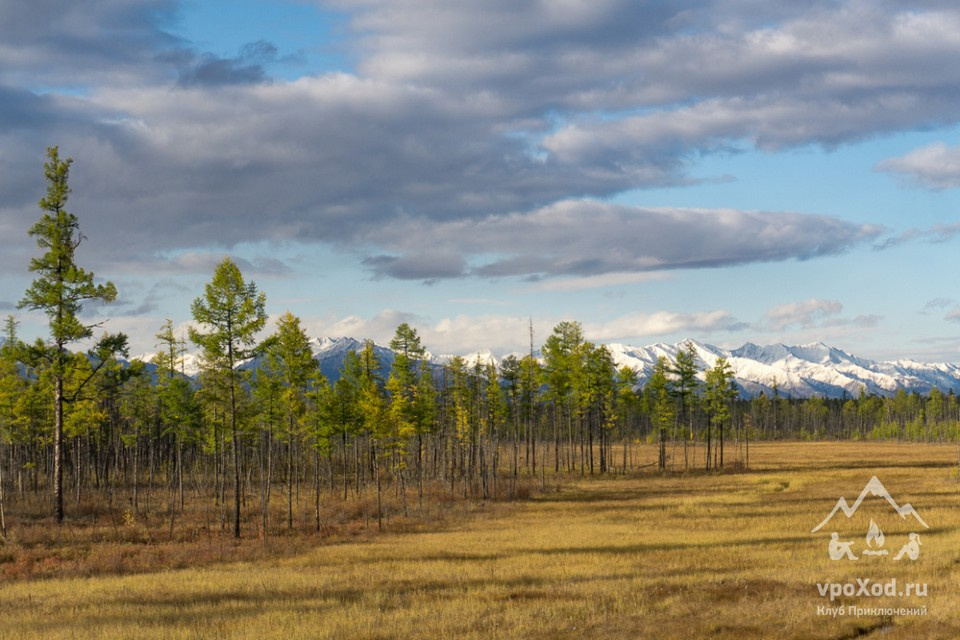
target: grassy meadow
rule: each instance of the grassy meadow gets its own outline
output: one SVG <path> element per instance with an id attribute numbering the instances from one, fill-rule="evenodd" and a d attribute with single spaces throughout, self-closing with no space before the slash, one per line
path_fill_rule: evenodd
<path id="1" fill-rule="evenodd" d="M 547 490 L 523 502 L 478 504 L 468 517 L 434 523 L 431 527 L 317 544 L 285 556 L 130 574 L 0 581 L 0 638 L 554 638 L 960 638 L 960 492 L 955 445 L 872 443 L 773 443 L 751 446 L 749 472 L 644 474 L 601 478 L 547 478 Z M 874 474 L 900 504 L 911 503 L 929 526 L 928 530 L 889 514 L 880 498 L 868 497 L 854 519 L 839 514 L 819 533 L 810 533 L 843 495 L 851 505 Z M 890 555 L 832 562 L 826 550 L 831 530 L 838 530 L 858 554 L 864 549 L 867 514 L 886 532 Z M 926 597 L 842 595 L 833 602 L 818 593 L 817 583 L 887 584 L 894 577 L 899 585 L 923 583 Z M 920 530 L 923 550 L 917 560 L 891 560 L 908 532 Z M 855 615 L 856 607 L 885 610 Z M 887 608 L 910 610 L 889 616 Z M 656 449 L 642 452 L 655 462 Z"/>

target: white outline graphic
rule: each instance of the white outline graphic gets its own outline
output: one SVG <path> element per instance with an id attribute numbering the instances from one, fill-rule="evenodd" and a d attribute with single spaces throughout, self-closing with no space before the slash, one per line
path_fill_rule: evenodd
<path id="1" fill-rule="evenodd" d="M 838 511 L 842 511 L 847 518 L 851 518 L 868 495 L 883 497 L 904 520 L 911 514 L 918 522 L 928 529 L 929 527 L 916 511 L 912 505 L 908 503 L 901 506 L 895 501 L 879 479 L 873 475 L 851 507 L 842 495 L 833 509 L 825 519 L 810 532 L 816 533 L 829 522 Z"/>

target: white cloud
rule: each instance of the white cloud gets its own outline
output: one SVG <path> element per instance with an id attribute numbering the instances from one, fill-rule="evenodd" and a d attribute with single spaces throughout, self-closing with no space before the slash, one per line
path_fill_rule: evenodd
<path id="1" fill-rule="evenodd" d="M 662 311 L 651 313 L 631 313 L 607 322 L 584 324 L 585 335 L 590 339 L 601 342 L 608 342 L 679 334 L 701 336 L 718 332 L 732 332 L 744 329 L 748 326 L 724 310 L 713 310 L 700 312 L 682 313 Z"/>
<path id="2" fill-rule="evenodd" d="M 891 2 L 737 3 L 604 1 L 525 4 L 486 0 L 347 0 L 332 3 L 352 16 L 357 72 L 261 83 L 255 58 L 211 59 L 168 34 L 176 3 L 151 0 L 135 7 L 113 1 L 58 21 L 11 6 L 2 42 L 13 42 L 0 81 L 5 110 L 0 115 L 0 190 L 25 208 L 35 203 L 40 186 L 40 148 L 54 140 L 77 158 L 75 200 L 92 244 L 132 253 L 291 238 L 355 246 L 371 232 L 412 218 L 430 222 L 504 223 L 509 215 L 536 217 L 549 206 L 585 197 L 607 197 L 635 187 L 685 184 L 688 169 L 703 151 L 748 145 L 771 149 L 817 143 L 833 145 L 885 132 L 959 120 L 957 100 L 960 10 L 936 4 L 902 8 Z M 77 95 L 35 94 L 34 85 L 76 76 L 83 67 L 84 90 Z M 488 265 L 490 272 L 536 273 L 532 262 L 515 255 L 510 263 Z M 420 277 L 435 270 L 394 255 L 395 271 Z M 548 259 L 548 271 L 568 270 L 590 277 L 583 263 L 563 265 Z M 182 80 L 216 72 L 213 81 L 182 87 Z M 952 169 L 932 182 L 953 185 Z M 468 239 L 461 238 L 446 250 L 453 256 Z M 274 51 L 275 46 L 262 41 L 250 49 Z M 458 265 L 447 259 L 442 271 L 449 275 Z"/>
<path id="3" fill-rule="evenodd" d="M 380 344 L 386 345 L 393 338 L 397 326 L 403 323 L 407 323 L 416 328 L 423 324 L 423 319 L 411 313 L 398 311 L 393 309 L 387 309 L 370 318 L 365 318 L 355 315 L 339 318 L 330 318 L 305 322 L 305 326 L 309 327 L 317 337 L 350 337 L 362 340 L 371 339 Z"/>
<path id="4" fill-rule="evenodd" d="M 843 310 L 843 305 L 835 300 L 808 299 L 804 301 L 785 304 L 772 308 L 767 313 L 767 320 L 774 331 L 779 331 L 790 326 L 798 325 L 805 328 L 811 327 L 821 322 L 826 318 L 838 315 Z"/>
<path id="5" fill-rule="evenodd" d="M 371 338 L 381 344 L 388 344 L 400 322 L 406 322 L 416 329 L 425 347 L 433 353 L 460 355 L 487 350 L 500 354 L 528 351 L 530 344 L 530 324 L 532 320 L 534 335 L 534 348 L 538 349 L 559 322 L 567 320 L 581 321 L 577 318 L 540 314 L 534 317 L 512 314 L 495 314 L 459 315 L 433 320 L 394 310 L 386 310 L 370 318 L 355 316 L 308 323 L 318 336 L 345 336 L 361 339 Z M 643 340 L 680 334 L 702 336 L 711 334 L 737 332 L 748 327 L 724 310 L 683 313 L 664 311 L 649 313 L 631 313 L 605 321 L 582 322 L 586 339 L 599 343 Z"/>
<path id="6" fill-rule="evenodd" d="M 902 156 L 884 160 L 875 166 L 876 170 L 897 174 L 905 181 L 916 186 L 937 190 L 950 189 L 960 187 L 960 147 L 947 145 L 939 142 L 909 152 Z"/>

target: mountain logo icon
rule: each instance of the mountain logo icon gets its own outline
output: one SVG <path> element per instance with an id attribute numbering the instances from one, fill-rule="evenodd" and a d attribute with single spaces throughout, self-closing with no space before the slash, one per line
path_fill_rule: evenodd
<path id="1" fill-rule="evenodd" d="M 838 512 L 842 512 L 848 519 L 852 517 L 867 496 L 877 496 L 885 499 L 902 519 L 911 516 L 925 528 L 929 529 L 929 527 L 912 505 L 908 503 L 901 506 L 894 499 L 879 479 L 874 475 L 865 486 L 853 504 L 849 505 L 845 498 L 841 496 L 832 510 L 826 518 L 810 531 L 815 533 L 824 527 Z"/>

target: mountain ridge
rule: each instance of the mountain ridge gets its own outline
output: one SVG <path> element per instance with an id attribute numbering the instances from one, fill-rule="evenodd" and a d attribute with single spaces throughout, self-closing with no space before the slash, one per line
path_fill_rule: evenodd
<path id="1" fill-rule="evenodd" d="M 689 339 L 674 344 L 660 343 L 640 347 L 618 343 L 606 344 L 618 368 L 628 366 L 636 370 L 641 385 L 648 381 L 659 356 L 665 356 L 672 362 L 687 342 L 693 346 L 701 382 L 705 379 L 705 371 L 715 366 L 718 356 L 726 359 L 734 373 L 734 382 L 744 397 L 755 397 L 761 393 L 796 398 L 819 396 L 830 398 L 857 397 L 862 387 L 867 394 L 891 396 L 902 390 L 927 394 L 935 387 L 944 393 L 952 392 L 960 394 L 960 366 L 949 363 L 925 363 L 907 359 L 881 362 L 860 358 L 841 349 L 818 342 L 796 345 L 775 344 L 762 346 L 749 342 L 735 349 L 726 349 Z M 323 373 L 332 381 L 338 378 L 343 359 L 349 351 L 362 349 L 365 341 L 350 337 L 324 337 L 311 339 L 311 347 Z M 492 363 L 498 366 L 502 359 L 487 349 L 462 356 L 469 365 Z M 374 349 L 381 361 L 381 371 L 386 375 L 393 360 L 393 353 L 388 347 L 374 343 Z M 427 354 L 428 361 L 438 368 L 446 364 L 455 356 Z M 197 358 L 193 355 L 185 373 L 196 374 Z M 149 355 L 137 358 L 149 362 Z"/>

